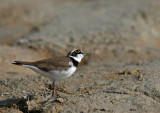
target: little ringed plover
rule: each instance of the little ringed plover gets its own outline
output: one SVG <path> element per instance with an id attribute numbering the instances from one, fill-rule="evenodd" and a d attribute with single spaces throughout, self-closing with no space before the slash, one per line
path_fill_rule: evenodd
<path id="1" fill-rule="evenodd" d="M 57 57 L 45 59 L 33 62 L 19 61 L 15 61 L 13 64 L 21 66 L 32 69 L 34 71 L 40 74 L 49 78 L 53 81 L 53 91 L 52 96 L 55 92 L 55 81 L 69 77 L 76 71 L 78 65 L 84 57 L 87 54 L 83 53 L 80 49 L 74 49 L 70 51 L 67 55 L 68 56 Z"/>

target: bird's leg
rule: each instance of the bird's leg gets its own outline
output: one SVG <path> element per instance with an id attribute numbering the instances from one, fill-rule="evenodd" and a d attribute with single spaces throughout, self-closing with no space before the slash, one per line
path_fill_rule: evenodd
<path id="1" fill-rule="evenodd" d="M 42 102 L 45 103 L 49 101 L 49 100 L 55 98 L 53 99 L 57 98 L 56 87 L 55 86 L 55 82 L 54 80 L 50 88 L 52 90 L 52 94 L 50 98 L 49 97 L 46 101 Z"/>
<path id="2" fill-rule="evenodd" d="M 59 97 L 58 92 L 57 94 L 56 88 L 55 81 L 53 81 L 52 86 L 52 97 L 57 98 Z"/>
<path id="3" fill-rule="evenodd" d="M 52 96 L 54 96 L 56 92 L 55 81 L 53 81 L 52 86 Z"/>

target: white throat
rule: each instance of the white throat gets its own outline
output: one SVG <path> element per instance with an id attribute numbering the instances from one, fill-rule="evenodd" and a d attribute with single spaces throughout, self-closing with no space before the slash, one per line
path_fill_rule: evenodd
<path id="1" fill-rule="evenodd" d="M 68 56 L 74 59 L 75 60 L 80 63 L 84 56 L 83 54 L 79 54 L 76 56 Z"/>

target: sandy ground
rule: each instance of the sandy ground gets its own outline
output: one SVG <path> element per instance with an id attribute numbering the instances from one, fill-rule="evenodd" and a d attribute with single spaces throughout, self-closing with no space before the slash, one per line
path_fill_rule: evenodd
<path id="1" fill-rule="evenodd" d="M 27 0 L 17 0 L 13 1 L 7 0 L 0 0 L 1 4 L 0 5 L 0 112 L 5 113 L 104 113 L 159 113 L 160 109 L 160 35 L 160 23 L 159 25 L 160 17 L 160 0 L 136 0 L 132 1 L 126 0 L 69 0 Z M 66 55 L 72 48 L 79 48 L 84 52 L 88 53 L 88 57 L 84 58 L 77 71 L 70 77 L 56 82 L 57 91 L 59 98 L 51 97 L 51 82 L 49 79 L 37 74 L 31 70 L 11 64 L 13 61 L 18 60 L 33 61 L 56 56 Z"/>

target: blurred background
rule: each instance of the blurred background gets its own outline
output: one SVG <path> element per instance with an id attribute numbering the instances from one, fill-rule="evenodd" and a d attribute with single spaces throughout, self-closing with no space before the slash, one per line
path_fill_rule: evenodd
<path id="1" fill-rule="evenodd" d="M 15 60 L 23 60 L 32 61 L 50 57 L 54 56 L 65 55 L 72 49 L 77 48 L 81 49 L 84 52 L 90 55 L 86 58 L 85 58 L 82 64 L 88 65 L 99 64 L 103 65 L 107 62 L 114 62 L 112 61 L 125 62 L 123 61 L 131 62 L 138 61 L 144 59 L 154 59 L 160 57 L 160 0 L 0 0 L 0 66 L 2 67 L 0 70 L 2 72 L 14 71 L 15 67 L 9 64 Z M 95 67 L 90 66 L 89 70 Z"/>
<path id="2" fill-rule="evenodd" d="M 99 113 L 105 112 L 110 113 L 128 113 L 132 112 L 143 113 L 159 113 L 160 109 L 160 0 L 0 0 L 0 112 L 5 113 L 29 113 L 40 113 L 43 111 L 48 113 L 52 112 L 65 113 L 90 113 L 94 112 Z M 76 72 L 69 78 L 57 82 L 57 90 L 61 97 L 65 97 L 58 100 L 48 101 L 51 86 L 47 78 L 40 76 L 29 69 L 10 64 L 16 60 L 30 61 L 34 61 L 50 57 L 67 55 L 70 50 L 75 48 L 80 49 L 89 55 L 85 58 Z M 32 100 L 28 99 L 28 95 L 33 95 Z"/>

